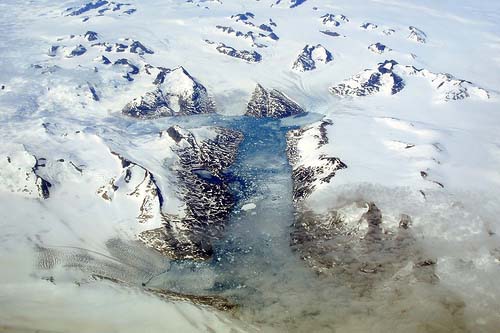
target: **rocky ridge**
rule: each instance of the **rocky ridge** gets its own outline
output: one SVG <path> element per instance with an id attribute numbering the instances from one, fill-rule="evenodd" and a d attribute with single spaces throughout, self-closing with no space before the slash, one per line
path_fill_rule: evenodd
<path id="1" fill-rule="evenodd" d="M 382 54 L 386 52 L 391 51 L 391 49 L 385 45 L 381 43 L 377 42 L 377 43 L 372 44 L 367 48 L 371 51 L 378 54 Z"/>
<path id="2" fill-rule="evenodd" d="M 318 63 L 326 64 L 333 61 L 333 54 L 320 44 L 316 45 L 306 45 L 298 56 L 293 65 L 291 69 L 302 72 L 309 71 L 316 69 Z"/>
<path id="3" fill-rule="evenodd" d="M 453 75 L 445 73 L 434 73 L 425 69 L 418 69 L 413 66 L 408 66 L 402 65 L 393 60 L 387 60 L 377 65 L 376 69 L 367 69 L 340 83 L 330 88 L 331 93 L 338 96 L 352 96 L 357 97 L 378 94 L 393 95 L 398 93 L 404 89 L 406 85 L 403 76 L 412 77 L 410 76 L 425 78 L 430 82 L 433 89 L 437 92 L 436 101 L 440 102 L 444 102 L 463 99 L 473 97 L 481 99 L 489 99 L 489 94 L 486 90 L 475 85 L 472 82 L 455 78 Z"/>
<path id="4" fill-rule="evenodd" d="M 65 10 L 65 16 L 79 16 L 83 17 L 83 22 L 87 22 L 90 18 L 98 16 L 103 16 L 109 13 L 120 15 L 124 14 L 129 15 L 133 14 L 137 9 L 130 4 L 112 1 L 102 0 L 98 0 L 86 3 L 79 7 L 70 7 Z"/>
<path id="5" fill-rule="evenodd" d="M 410 33 L 408 37 L 409 40 L 424 44 L 427 42 L 427 34 L 423 31 L 418 28 L 414 27 L 415 26 L 411 26 L 407 29 L 409 29 Z"/>
<path id="6" fill-rule="evenodd" d="M 292 167 L 292 177 L 294 185 L 293 192 L 293 201 L 297 203 L 301 202 L 316 190 L 323 184 L 330 182 L 339 170 L 346 169 L 347 165 L 341 161 L 338 157 L 329 156 L 322 152 L 320 149 L 328 143 L 328 137 L 327 130 L 333 123 L 329 120 L 322 121 L 299 129 L 292 130 L 287 133 L 287 154 L 289 162 Z"/>
<path id="7" fill-rule="evenodd" d="M 261 118 L 265 117 L 278 118 L 282 118 L 294 115 L 303 114 L 305 110 L 283 93 L 275 89 L 267 90 L 262 86 L 258 84 L 255 89 L 247 106 L 246 115 Z"/>
<path id="8" fill-rule="evenodd" d="M 389 95 L 398 93 L 404 88 L 405 84 L 403 78 L 399 75 L 395 73 L 394 68 L 398 63 L 393 60 L 378 63 L 378 67 L 374 69 L 367 69 L 340 83 L 330 88 L 330 92 L 335 95 L 342 96 L 367 96 L 379 93 L 383 93 Z"/>
<path id="9" fill-rule="evenodd" d="M 171 69 L 162 69 L 154 81 L 155 88 L 142 96 L 131 101 L 123 108 L 122 113 L 129 116 L 142 119 L 150 119 L 167 116 L 184 115 L 210 113 L 215 111 L 214 103 L 208 95 L 206 88 L 194 78 L 182 67 Z"/>
<path id="10" fill-rule="evenodd" d="M 210 45 L 214 45 L 216 51 L 222 54 L 229 56 L 233 58 L 240 59 L 250 63 L 257 63 L 261 61 L 263 57 L 259 53 L 255 51 L 243 50 L 238 50 L 231 46 L 225 44 L 221 42 L 217 43 L 209 40 L 205 40 L 206 43 Z"/>
<path id="11" fill-rule="evenodd" d="M 224 227 L 224 223 L 234 204 L 225 177 L 224 172 L 233 162 L 236 157 L 239 144 L 243 138 L 242 134 L 236 131 L 220 127 L 214 128 L 215 136 L 199 142 L 194 135 L 178 126 L 174 126 L 161 134 L 167 136 L 176 143 L 171 149 L 179 159 L 173 169 L 177 179 L 176 186 L 176 191 L 185 203 L 185 210 L 183 214 L 178 216 L 163 213 L 164 227 L 143 232 L 139 235 L 139 239 L 152 248 L 172 258 L 183 259 L 206 259 L 212 256 L 211 241 L 219 236 Z"/>

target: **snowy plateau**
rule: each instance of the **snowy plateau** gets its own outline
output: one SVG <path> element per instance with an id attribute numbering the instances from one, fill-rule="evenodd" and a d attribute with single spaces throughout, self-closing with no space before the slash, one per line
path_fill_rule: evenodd
<path id="1" fill-rule="evenodd" d="M 500 19 L 499 0 L 170 0 L 0 0 L 0 332 L 496 332 L 500 331 Z"/>

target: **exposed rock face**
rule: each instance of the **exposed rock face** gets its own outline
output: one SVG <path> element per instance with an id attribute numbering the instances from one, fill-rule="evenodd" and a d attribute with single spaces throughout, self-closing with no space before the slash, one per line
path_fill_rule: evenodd
<path id="1" fill-rule="evenodd" d="M 337 27 L 341 25 L 340 21 L 345 22 L 349 22 L 349 20 L 345 15 L 337 14 L 326 14 L 322 16 L 321 15 L 320 19 L 323 25 L 331 27 Z"/>
<path id="2" fill-rule="evenodd" d="M 382 33 L 388 36 L 392 35 L 396 32 L 395 29 L 389 28 L 384 30 L 383 31 Z"/>
<path id="3" fill-rule="evenodd" d="M 99 1 L 91 2 L 87 3 L 79 8 L 70 8 L 67 10 L 71 12 L 67 15 L 74 16 L 80 15 L 91 10 L 99 8 L 104 6 L 108 4 L 108 1 L 104 0 L 97 0 Z"/>
<path id="4" fill-rule="evenodd" d="M 333 60 L 333 56 L 330 51 L 329 51 L 320 44 L 314 46 L 306 45 L 303 49 L 294 63 L 292 67 L 293 70 L 304 72 L 316 69 L 316 64 L 319 63 L 327 64 Z"/>
<path id="5" fill-rule="evenodd" d="M 91 41 L 99 40 L 98 39 L 99 37 L 97 33 L 93 31 L 87 31 L 84 36 L 85 39 L 90 42 Z"/>
<path id="6" fill-rule="evenodd" d="M 377 25 L 373 23 L 372 23 L 369 22 L 365 23 L 360 26 L 362 29 L 369 30 L 374 30 L 378 28 L 378 25 Z"/>
<path id="7" fill-rule="evenodd" d="M 289 8 L 293 8 L 297 7 L 306 2 L 306 0 L 287 0 L 289 1 L 276 0 L 275 4 L 278 5 L 282 3 L 287 3 L 287 6 L 289 6 Z"/>
<path id="8" fill-rule="evenodd" d="M 318 187 L 325 183 L 329 183 L 336 174 L 337 171 L 347 168 L 347 165 L 342 162 L 339 158 L 326 155 L 320 152 L 320 148 L 328 142 L 327 128 L 332 125 L 332 121 L 326 120 L 307 127 L 289 131 L 287 135 L 287 153 L 289 161 L 292 167 L 292 178 L 294 183 L 293 196 L 294 203 L 298 203 L 307 197 Z"/>
<path id="9" fill-rule="evenodd" d="M 402 77 L 394 72 L 394 68 L 398 63 L 393 60 L 389 60 L 382 63 L 380 63 L 376 69 L 367 69 L 344 81 L 337 85 L 330 88 L 331 93 L 340 96 L 366 96 L 378 93 L 384 93 L 389 95 L 398 93 L 403 89 L 405 85 Z"/>
<path id="10" fill-rule="evenodd" d="M 141 55 L 146 54 L 153 54 L 154 52 L 154 51 L 148 48 L 138 41 L 135 41 L 130 44 L 130 52 L 132 53 L 136 53 Z"/>
<path id="11" fill-rule="evenodd" d="M 340 34 L 334 31 L 326 30 L 321 30 L 323 31 L 319 31 L 322 33 L 329 36 L 333 37 L 337 37 L 341 36 Z"/>
<path id="12" fill-rule="evenodd" d="M 159 73 L 154 83 L 156 88 L 152 91 L 148 92 L 143 96 L 137 98 L 130 102 L 123 108 L 122 113 L 129 116 L 144 119 L 149 119 L 167 116 L 200 114 L 214 112 L 215 108 L 213 102 L 209 96 L 205 87 L 195 79 L 182 67 L 171 70 L 167 68 Z"/>
<path id="13" fill-rule="evenodd" d="M 340 22 L 336 20 L 336 18 L 334 14 L 326 14 L 320 17 L 322 24 L 327 26 L 334 27 L 340 26 L 341 23 Z"/>
<path id="14" fill-rule="evenodd" d="M 80 44 L 81 45 L 76 46 L 67 56 L 68 57 L 73 57 L 80 56 L 86 53 L 87 51 L 87 50 L 84 46 Z"/>
<path id="15" fill-rule="evenodd" d="M 236 15 L 231 15 L 231 19 L 233 19 L 237 22 L 242 21 L 249 21 L 249 20 L 254 18 L 255 16 L 253 13 L 249 12 L 244 12 L 246 13 L 234 14 Z"/>
<path id="16" fill-rule="evenodd" d="M 49 190 L 52 185 L 50 182 L 41 177 L 38 173 L 38 169 L 45 166 L 45 159 L 39 159 L 24 150 L 18 150 L 0 158 L 0 190 L 20 195 L 24 197 L 46 199 L 50 196 Z"/>
<path id="17" fill-rule="evenodd" d="M 224 33 L 250 43 L 251 47 L 260 48 L 265 48 L 273 45 L 274 42 L 280 39 L 273 29 L 277 24 L 271 19 L 264 23 L 257 21 L 254 14 L 250 12 L 235 14 L 230 16 L 231 19 L 240 26 L 245 25 L 249 30 L 244 31 L 226 25 L 217 25 L 215 28 Z M 250 63 L 259 63 L 262 59 L 262 54 L 252 50 L 238 49 L 223 42 L 217 42 L 213 40 L 205 39 L 206 43 L 213 46 L 217 52 L 228 56 L 246 61 Z"/>
<path id="18" fill-rule="evenodd" d="M 55 57 L 56 56 L 59 49 L 59 46 L 55 45 L 53 46 L 51 46 L 47 54 L 47 55 L 51 57 Z"/>
<path id="19" fill-rule="evenodd" d="M 97 190 L 97 194 L 107 201 L 113 201 L 114 197 L 120 195 L 135 198 L 140 202 L 138 214 L 136 218 L 141 223 L 145 223 L 156 216 L 160 214 L 161 208 L 163 201 L 161 192 L 157 185 L 153 175 L 145 168 L 113 152 L 120 160 L 123 168 L 121 174 L 115 178 L 111 179 L 107 184 L 102 186 Z"/>
<path id="20" fill-rule="evenodd" d="M 176 125 L 161 133 L 157 143 L 171 150 L 163 162 L 169 169 L 165 175 L 158 170 L 156 176 L 145 167 L 117 153 L 113 153 L 120 161 L 122 170 L 97 189 L 97 193 L 102 199 L 118 205 L 126 205 L 131 212 L 137 209 L 136 220 L 143 225 L 138 230 L 138 238 L 147 246 L 170 258 L 203 260 L 211 257 L 212 251 L 211 243 L 213 239 L 219 237 L 228 216 L 234 205 L 234 201 L 228 186 L 224 171 L 233 163 L 244 135 L 239 132 L 220 127 L 196 129 L 194 133 Z M 179 205 L 173 208 L 171 201 L 178 201 Z"/>
<path id="21" fill-rule="evenodd" d="M 255 51 L 242 50 L 238 50 L 234 48 L 223 43 L 217 43 L 207 40 L 205 41 L 211 45 L 216 45 L 215 49 L 220 53 L 223 54 L 252 63 L 256 63 L 262 61 L 262 55 Z"/>
<path id="22" fill-rule="evenodd" d="M 133 81 L 134 79 L 130 76 L 139 74 L 139 68 L 128 60 L 124 58 L 122 58 L 117 60 L 114 63 L 114 65 L 119 65 L 126 66 L 127 70 L 126 74 L 123 76 L 129 81 Z"/>
<path id="23" fill-rule="evenodd" d="M 382 54 L 388 51 L 390 51 L 392 50 L 385 45 L 378 42 L 373 44 L 372 44 L 367 48 L 371 51 L 378 54 Z"/>
<path id="24" fill-rule="evenodd" d="M 412 66 L 403 66 L 398 70 L 407 75 L 420 77 L 428 79 L 432 86 L 438 93 L 438 101 L 450 101 L 461 100 L 466 98 L 475 97 L 481 99 L 487 99 L 490 97 L 489 92 L 484 89 L 477 86 L 473 83 L 469 81 L 457 78 L 450 74 L 444 73 L 434 73 L 424 69 L 418 69 Z"/>
<path id="25" fill-rule="evenodd" d="M 266 34 L 260 33 L 256 33 L 252 31 L 249 31 L 245 33 L 228 26 L 217 25 L 215 28 L 227 34 L 247 40 L 251 41 L 252 47 L 264 48 L 268 46 L 260 41 L 263 40 L 271 40 L 275 41 L 280 39 L 271 29 L 270 33 Z M 261 29 L 265 29 L 266 32 L 270 29 L 264 28 L 267 25 L 261 25 Z M 255 58 L 252 62 L 256 62 L 257 58 L 253 57 Z"/>
<path id="26" fill-rule="evenodd" d="M 130 4 L 104 0 L 98 0 L 86 3 L 79 7 L 71 7 L 66 10 L 66 16 L 77 16 L 86 15 L 83 21 L 87 21 L 91 15 L 94 16 L 99 16 L 103 15 L 107 12 L 114 13 L 122 13 L 130 15 L 136 11 Z"/>
<path id="27" fill-rule="evenodd" d="M 431 85 L 437 93 L 436 101 L 440 102 L 444 102 L 463 99 L 471 97 L 482 99 L 489 99 L 489 92 L 473 84 L 472 82 L 455 78 L 453 75 L 445 73 L 434 73 L 424 69 L 418 69 L 413 66 L 407 66 L 399 64 L 393 60 L 386 60 L 385 62 L 379 63 L 377 69 L 367 69 L 344 81 L 330 88 L 331 93 L 340 96 L 366 96 L 380 93 L 388 95 L 395 94 L 401 91 L 406 86 L 402 76 L 414 76 L 428 79 Z"/>
<path id="28" fill-rule="evenodd" d="M 91 83 L 87 82 L 87 83 L 89 90 L 90 95 L 94 101 L 99 101 L 100 99 L 98 94 L 95 88 Z"/>
<path id="29" fill-rule="evenodd" d="M 306 2 L 306 0 L 290 0 L 291 6 L 290 4 L 290 8 L 294 8 Z"/>
<path id="30" fill-rule="evenodd" d="M 236 14 L 231 16 L 230 18 L 234 20 L 235 22 L 239 22 L 249 26 L 255 28 L 259 29 L 267 33 L 274 34 L 273 32 L 273 28 L 271 27 L 277 27 L 277 24 L 271 19 L 269 19 L 269 23 L 268 24 L 260 23 L 262 24 L 254 23 L 253 20 L 255 19 L 255 15 L 253 13 L 249 12 L 245 12 L 245 13 Z"/>
<path id="31" fill-rule="evenodd" d="M 282 118 L 303 113 L 306 111 L 284 94 L 279 91 L 274 89 L 269 91 L 267 90 L 259 84 L 258 84 L 247 106 L 246 115 L 261 118 L 265 117 L 278 118 Z"/>
<path id="32" fill-rule="evenodd" d="M 413 26 L 409 26 L 410 34 L 408 37 L 408 39 L 416 42 L 425 44 L 427 40 L 427 36 L 426 33 L 419 29 Z"/>
<path id="33" fill-rule="evenodd" d="M 111 61 L 105 56 L 101 56 L 100 59 L 98 57 L 98 61 L 99 61 L 104 64 L 107 65 L 111 64 Z"/>
<path id="34" fill-rule="evenodd" d="M 145 288 L 145 291 L 150 294 L 169 301 L 189 301 L 195 304 L 212 307 L 220 311 L 228 311 L 230 312 L 236 310 L 238 306 L 227 299 L 220 296 L 209 295 L 205 296 L 186 294 L 175 292 L 169 290 L 153 288 Z"/>
<path id="35" fill-rule="evenodd" d="M 177 188 L 178 194 L 182 197 L 186 207 L 183 217 L 163 214 L 165 227 L 143 232 L 138 236 L 144 243 L 169 257 L 183 259 L 208 259 L 212 254 L 211 241 L 218 236 L 224 227 L 224 223 L 233 206 L 234 202 L 229 190 L 224 173 L 225 169 L 232 164 L 236 156 L 239 144 L 243 138 L 242 133 L 224 128 L 215 128 L 215 137 L 201 141 L 197 141 L 193 134 L 175 125 L 165 132 L 176 144 L 172 149 L 179 157 L 179 161 L 175 168 L 176 176 L 178 180 Z"/>

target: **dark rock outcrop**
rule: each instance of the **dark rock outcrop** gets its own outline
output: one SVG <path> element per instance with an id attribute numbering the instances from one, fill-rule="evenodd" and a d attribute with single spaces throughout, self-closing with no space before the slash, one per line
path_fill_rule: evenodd
<path id="1" fill-rule="evenodd" d="M 116 177 L 110 180 L 107 184 L 100 187 L 97 191 L 98 195 L 107 201 L 113 201 L 116 195 L 121 195 L 136 198 L 140 201 L 139 210 L 136 217 L 139 223 L 145 223 L 156 215 L 160 213 L 163 202 L 163 197 L 160 189 L 157 184 L 153 174 L 148 170 L 142 166 L 124 157 L 117 153 L 111 152 L 120 159 L 122 167 L 122 173 Z"/>
<path id="2" fill-rule="evenodd" d="M 153 54 L 154 52 L 154 51 L 144 46 L 141 42 L 137 41 L 135 41 L 129 46 L 130 48 L 130 52 L 132 53 L 136 53 L 141 55 L 146 54 Z"/>
<path id="3" fill-rule="evenodd" d="M 246 13 L 242 13 L 236 14 L 231 16 L 231 19 L 233 19 L 237 22 L 242 21 L 247 21 L 254 18 L 255 16 L 253 13 L 249 12 L 244 12 Z"/>
<path id="4" fill-rule="evenodd" d="M 391 51 L 391 49 L 385 45 L 378 42 L 373 44 L 372 44 L 367 48 L 371 51 L 378 54 L 382 54 L 388 51 Z"/>
<path id="5" fill-rule="evenodd" d="M 96 1 L 87 3 L 79 8 L 74 9 L 69 7 L 68 11 L 70 11 L 68 15 L 71 16 L 77 16 L 87 12 L 91 10 L 99 8 L 104 6 L 108 4 L 108 1 L 104 0 L 98 0 Z"/>
<path id="6" fill-rule="evenodd" d="M 56 56 L 59 49 L 59 46 L 57 45 L 53 45 L 55 46 L 51 46 L 48 52 L 48 56 L 53 57 L 55 57 Z"/>
<path id="7" fill-rule="evenodd" d="M 84 16 L 83 22 L 85 22 L 92 16 L 99 16 L 103 15 L 107 12 L 112 13 L 122 13 L 130 15 L 137 10 L 130 5 L 132 4 L 105 0 L 98 0 L 86 3 L 79 7 L 71 7 L 66 9 L 66 16 Z"/>
<path id="8" fill-rule="evenodd" d="M 408 39 L 419 43 L 425 44 L 427 41 L 427 37 L 426 33 L 419 29 L 413 26 L 411 26 L 409 27 L 410 35 L 409 33 Z"/>
<path id="9" fill-rule="evenodd" d="M 239 144 L 244 136 L 239 132 L 222 127 L 214 128 L 216 134 L 214 138 L 198 141 L 193 134 L 177 126 L 168 129 L 165 134 L 169 136 L 176 144 L 172 149 L 179 158 L 178 164 L 175 168 L 178 181 L 177 193 L 183 198 L 186 207 L 184 216 L 178 216 L 163 214 L 165 227 L 143 232 L 138 236 L 145 244 L 170 257 L 181 259 L 206 259 L 212 256 L 212 240 L 219 237 L 234 203 L 224 172 L 233 162 L 236 157 Z"/>
<path id="10" fill-rule="evenodd" d="M 345 22 L 349 22 L 349 20 L 345 15 L 337 14 L 339 15 L 333 14 L 326 14 L 322 16 L 321 15 L 320 19 L 323 25 L 325 25 L 331 27 L 337 27 L 341 25 L 340 21 Z"/>
<path id="11" fill-rule="evenodd" d="M 49 199 L 50 195 L 50 189 L 53 185 L 45 178 L 41 168 L 45 167 L 46 160 L 42 158 L 38 158 L 24 150 L 17 150 L 6 156 L 2 156 L 0 162 L 0 190 L 3 191 L 17 194 L 29 198 Z"/>
<path id="12" fill-rule="evenodd" d="M 272 30 L 268 34 L 258 33 L 252 32 L 254 31 L 249 31 L 245 33 L 241 31 L 235 29 L 229 26 L 225 26 L 217 25 L 215 28 L 227 34 L 235 36 L 246 40 L 250 40 L 252 43 L 253 47 L 263 48 L 268 46 L 261 41 L 267 40 L 271 40 L 275 41 L 280 39 Z M 257 62 L 257 57 L 255 60 L 251 62 Z"/>
<path id="13" fill-rule="evenodd" d="M 93 31 L 88 31 L 84 34 L 84 38 L 88 41 L 94 41 L 99 39 L 99 37 L 97 33 Z"/>
<path id="14" fill-rule="evenodd" d="M 84 46 L 80 44 L 81 45 L 76 46 L 70 53 L 67 57 L 73 57 L 80 56 L 86 53 L 87 51 L 87 50 Z"/>
<path id="15" fill-rule="evenodd" d="M 99 60 L 104 64 L 107 65 L 111 64 L 111 61 L 105 56 L 101 56 Z"/>
<path id="16" fill-rule="evenodd" d="M 308 137 L 313 139 L 316 144 L 316 151 L 328 143 L 327 128 L 332 125 L 332 121 L 326 120 L 303 128 L 292 130 L 287 133 L 287 154 L 289 162 L 292 167 L 293 191 L 293 199 L 295 203 L 302 201 L 310 195 L 319 186 L 325 183 L 329 183 L 339 170 L 347 168 L 347 165 L 342 162 L 338 157 L 328 156 L 318 151 L 317 160 L 302 160 L 302 152 L 300 146 L 300 142 Z"/>
<path id="17" fill-rule="evenodd" d="M 340 34 L 334 31 L 326 30 L 321 30 L 323 31 L 319 31 L 322 33 L 329 36 L 333 37 L 337 37 L 341 36 Z"/>
<path id="18" fill-rule="evenodd" d="M 238 50 L 234 48 L 223 43 L 215 43 L 211 41 L 206 40 L 207 43 L 211 45 L 216 45 L 215 49 L 220 53 L 227 55 L 234 58 L 240 59 L 246 61 L 250 63 L 259 63 L 262 59 L 262 55 L 255 51 L 242 50 Z"/>
<path id="19" fill-rule="evenodd" d="M 282 118 L 294 115 L 305 113 L 305 110 L 284 94 L 275 89 L 269 91 L 267 90 L 259 84 L 258 84 L 247 106 L 246 115 L 261 118 L 265 117 L 278 118 Z"/>
<path id="20" fill-rule="evenodd" d="M 382 92 L 389 94 L 395 94 L 401 91 L 405 85 L 403 78 L 394 72 L 395 66 L 399 64 L 393 60 L 388 60 L 382 63 L 379 63 L 377 69 L 367 69 L 329 89 L 331 93 L 340 96 L 367 96 Z"/>
<path id="21" fill-rule="evenodd" d="M 88 82 L 87 84 L 89 89 L 89 91 L 91 95 L 93 100 L 95 101 L 99 101 L 100 99 L 96 89 L 95 88 L 92 84 Z"/>
<path id="22" fill-rule="evenodd" d="M 439 102 L 445 102 L 474 97 L 480 99 L 489 99 L 491 93 L 469 81 L 455 78 L 453 75 L 445 73 L 435 73 L 425 69 L 418 69 L 413 66 L 407 66 L 399 64 L 393 60 L 388 60 L 378 64 L 377 68 L 373 69 L 367 69 L 344 81 L 330 88 L 331 93 L 340 96 L 366 96 L 381 93 L 388 95 L 395 94 L 401 91 L 406 86 L 402 76 L 415 76 L 427 79 L 437 94 L 435 99 Z"/>
<path id="23" fill-rule="evenodd" d="M 321 63 L 326 64 L 333 61 L 333 56 L 330 51 L 329 51 L 320 44 L 316 45 L 306 45 L 298 56 L 294 63 L 292 67 L 293 70 L 302 71 L 300 72 L 310 71 L 316 69 L 317 63 Z"/>
<path id="24" fill-rule="evenodd" d="M 306 0 L 290 0 L 290 8 L 293 8 L 297 7 L 306 2 Z M 277 1 L 279 2 L 281 0 Z"/>
<path id="25" fill-rule="evenodd" d="M 383 32 L 382 33 L 388 36 L 392 35 L 396 32 L 395 29 L 388 28 L 388 29 L 383 30 Z"/>
<path id="26" fill-rule="evenodd" d="M 114 63 L 114 65 L 120 65 L 125 66 L 128 68 L 127 73 L 124 77 L 130 81 L 133 81 L 133 78 L 130 76 L 139 74 L 139 68 L 135 65 L 131 63 L 128 59 L 122 58 L 117 60 Z"/>
<path id="27" fill-rule="evenodd" d="M 149 119 L 167 116 L 199 114 L 215 112 L 215 108 L 213 102 L 209 96 L 205 87 L 194 78 L 182 67 L 171 69 L 165 69 L 160 72 L 154 81 L 155 89 L 130 102 L 123 108 L 122 113 L 129 116 L 144 119 Z"/>
<path id="28" fill-rule="evenodd" d="M 378 28 L 378 25 L 377 25 L 373 23 L 368 22 L 363 24 L 359 27 L 366 30 L 373 30 Z"/>
<path id="29" fill-rule="evenodd" d="M 467 80 L 457 78 L 450 74 L 446 73 L 435 73 L 425 69 L 418 69 L 413 66 L 400 66 L 399 71 L 405 75 L 426 78 L 438 94 L 437 100 L 447 102 L 461 100 L 468 98 L 474 97 L 485 100 L 490 98 L 490 93 L 486 90 L 476 85 L 472 82 Z"/>

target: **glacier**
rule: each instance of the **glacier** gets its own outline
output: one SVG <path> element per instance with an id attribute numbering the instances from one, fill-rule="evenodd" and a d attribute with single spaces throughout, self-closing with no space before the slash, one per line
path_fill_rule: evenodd
<path id="1" fill-rule="evenodd" d="M 0 332 L 136 332 L 141 331 L 224 332 L 496 332 L 500 326 L 500 237 L 500 140 L 499 94 L 500 90 L 500 4 L 494 1 L 458 0 L 453 3 L 424 0 L 153 0 L 120 2 L 108 0 L 19 1 L 3 0 L 0 4 L 0 222 Z"/>

